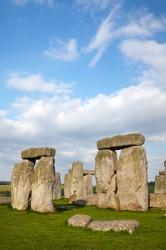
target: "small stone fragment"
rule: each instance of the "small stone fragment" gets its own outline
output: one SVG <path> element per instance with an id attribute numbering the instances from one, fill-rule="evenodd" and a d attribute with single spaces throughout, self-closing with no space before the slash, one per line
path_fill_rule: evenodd
<path id="1" fill-rule="evenodd" d="M 85 227 L 90 223 L 91 219 L 91 217 L 87 215 L 81 214 L 77 214 L 68 219 L 68 226 L 81 227 Z"/>

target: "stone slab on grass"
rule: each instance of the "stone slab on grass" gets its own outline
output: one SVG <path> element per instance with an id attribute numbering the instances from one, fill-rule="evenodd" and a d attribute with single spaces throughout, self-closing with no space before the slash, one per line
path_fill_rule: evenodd
<path id="1" fill-rule="evenodd" d="M 135 220 L 112 220 L 108 221 L 96 220 L 97 221 L 92 221 L 88 226 L 88 228 L 93 230 L 94 231 L 104 231 L 104 232 L 113 230 L 114 231 L 118 232 L 121 231 L 126 231 L 130 233 L 130 234 L 133 233 L 134 230 L 139 227 L 139 222 Z"/>
<path id="2" fill-rule="evenodd" d="M 68 224 L 69 226 L 80 227 L 85 227 L 90 223 L 91 219 L 91 217 L 87 215 L 81 214 L 77 214 L 68 219 Z"/>

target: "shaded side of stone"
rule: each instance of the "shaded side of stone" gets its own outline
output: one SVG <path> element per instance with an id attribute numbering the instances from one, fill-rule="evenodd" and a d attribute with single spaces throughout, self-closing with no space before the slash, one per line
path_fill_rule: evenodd
<path id="1" fill-rule="evenodd" d="M 97 141 L 97 147 L 100 151 L 102 149 L 107 149 L 116 150 L 125 148 L 131 146 L 136 146 L 143 145 L 145 141 L 145 137 L 141 134 L 137 133 L 133 133 L 133 134 L 124 135 L 120 135 L 112 137 L 105 138 L 101 140 Z"/>
<path id="2" fill-rule="evenodd" d="M 55 149 L 46 147 L 34 147 L 36 148 L 31 148 L 23 150 L 21 153 L 21 158 L 24 159 L 40 159 L 42 157 L 54 157 L 56 152 Z"/>
<path id="3" fill-rule="evenodd" d="M 67 174 L 65 174 L 64 181 L 64 198 L 70 198 L 71 194 L 71 173 L 70 172 Z"/>
<path id="4" fill-rule="evenodd" d="M 42 157 L 39 161 L 35 169 L 34 174 L 32 188 L 32 197 L 31 206 L 32 210 L 39 212 L 52 212 L 54 211 L 53 200 L 53 186 L 55 181 L 55 177 L 54 158 L 52 157 Z"/>
<path id="5" fill-rule="evenodd" d="M 123 210 L 144 211 L 148 210 L 148 187 L 147 182 L 148 184 L 147 177 L 147 161 L 145 149 L 141 146 L 132 146 L 134 147 L 127 148 L 122 150 L 118 161 L 117 179 L 117 183 L 118 191 L 117 193 L 120 204 L 120 210 Z"/>
<path id="6" fill-rule="evenodd" d="M 85 175 L 83 178 L 83 197 L 86 199 L 87 196 L 93 194 L 92 178 L 92 175 Z"/>
<path id="7" fill-rule="evenodd" d="M 55 175 L 55 182 L 53 186 L 53 200 L 57 199 L 61 199 L 61 182 L 60 173 L 56 172 Z"/>
<path id="8" fill-rule="evenodd" d="M 34 163 L 28 160 L 23 160 L 21 163 L 15 164 L 12 175 L 11 182 L 11 206 L 16 209 L 21 210 L 25 210 L 27 209 L 30 196 L 32 187 L 32 182 L 34 170 Z"/>

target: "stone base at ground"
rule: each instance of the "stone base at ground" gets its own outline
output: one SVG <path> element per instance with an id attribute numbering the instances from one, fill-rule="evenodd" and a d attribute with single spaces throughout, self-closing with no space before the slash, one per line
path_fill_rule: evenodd
<path id="1" fill-rule="evenodd" d="M 80 227 L 85 227 L 90 223 L 91 219 L 91 217 L 87 215 L 81 214 L 77 214 L 68 219 L 68 224 L 69 226 Z"/>
<path id="2" fill-rule="evenodd" d="M 97 206 L 98 202 L 98 198 L 97 194 L 91 194 L 93 195 L 88 195 L 86 198 L 86 205 L 89 206 Z"/>
<path id="3" fill-rule="evenodd" d="M 0 205 L 5 204 L 10 204 L 11 202 L 11 196 L 0 196 Z"/>
<path id="4" fill-rule="evenodd" d="M 157 208 L 166 208 L 166 194 L 155 193 L 151 193 L 150 196 L 150 207 Z"/>
<path id="5" fill-rule="evenodd" d="M 134 232 L 132 231 L 136 231 L 134 230 L 139 227 L 139 222 L 135 220 L 119 220 L 103 221 L 100 220 L 96 221 L 92 221 L 88 226 L 88 228 L 93 230 L 94 231 L 110 231 L 112 230 L 117 232 L 122 231 L 126 231 L 130 233 L 130 234 Z"/>

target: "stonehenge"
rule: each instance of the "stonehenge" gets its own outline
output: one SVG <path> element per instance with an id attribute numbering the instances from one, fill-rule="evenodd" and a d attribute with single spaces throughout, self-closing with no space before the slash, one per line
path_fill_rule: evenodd
<path id="1" fill-rule="evenodd" d="M 145 211 L 148 210 L 148 198 L 147 163 L 146 152 L 143 146 L 145 140 L 144 136 L 138 133 L 115 136 L 102 139 L 96 142 L 98 151 L 95 160 L 95 168 L 91 170 L 84 169 L 83 162 L 79 161 L 73 162 L 70 170 L 65 174 L 64 181 L 64 198 L 69 199 L 74 196 L 74 202 L 85 201 L 85 205 L 95 205 L 101 208 L 112 208 L 118 210 Z M 56 173 L 54 164 L 55 162 L 54 158 L 56 151 L 52 148 L 42 147 L 25 149 L 21 153 L 22 161 L 14 166 L 11 182 L 11 201 L 12 207 L 21 210 L 26 210 L 30 204 L 31 209 L 38 212 L 54 212 L 53 200 L 61 198 L 61 184 L 60 173 Z M 155 187 L 155 193 L 160 194 L 166 194 L 166 171 L 159 171 L 159 176 L 156 176 Z M 92 175 L 96 177 L 96 193 L 93 192 Z M 116 150 L 121 150 L 119 154 Z"/>
<path id="2" fill-rule="evenodd" d="M 159 171 L 159 176 L 158 174 L 155 178 L 155 184 L 154 193 L 151 193 L 150 196 L 150 207 L 161 208 L 166 208 L 166 161 L 164 161 L 165 170 L 163 171 Z"/>
<path id="3" fill-rule="evenodd" d="M 52 148 L 31 148 L 25 150 L 21 152 L 21 156 L 23 160 L 19 163 L 15 164 L 12 175 L 11 182 L 11 203 L 12 207 L 18 210 L 26 210 L 31 202 L 31 209 L 38 212 L 54 212 L 53 199 L 53 186 L 55 182 L 55 171 L 54 162 L 55 150 Z"/>
<path id="4" fill-rule="evenodd" d="M 105 138 L 97 142 L 98 154 L 97 152 L 96 159 L 95 169 L 96 173 L 96 183 L 98 199 L 98 206 L 105 208 L 109 207 L 114 208 L 118 210 L 123 210 L 144 211 L 148 210 L 148 200 L 147 161 L 145 149 L 142 146 L 145 140 L 144 136 L 140 134 L 130 134 L 124 135 L 115 136 L 111 138 Z M 115 150 L 121 150 L 119 158 L 117 160 L 117 154 Z"/>

